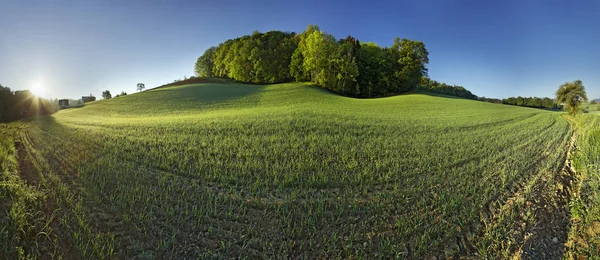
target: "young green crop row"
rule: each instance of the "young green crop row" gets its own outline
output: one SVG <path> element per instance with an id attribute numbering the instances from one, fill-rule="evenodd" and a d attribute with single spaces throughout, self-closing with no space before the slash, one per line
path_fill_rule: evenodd
<path id="1" fill-rule="evenodd" d="M 577 136 L 576 149 L 573 155 L 573 162 L 574 168 L 578 177 L 577 181 L 577 185 L 574 190 L 575 195 L 570 204 L 571 224 L 568 247 L 569 251 L 569 257 L 585 257 L 592 258 L 600 256 L 600 196 L 598 192 L 600 189 L 600 116 L 596 115 L 586 114 L 571 119 L 575 122 L 577 130 Z"/>
<path id="2" fill-rule="evenodd" d="M 496 256 L 513 252 L 520 238 L 512 237 L 507 223 L 511 215 L 503 210 L 516 194 L 526 193 L 527 184 L 539 180 L 550 183 L 561 165 L 571 133 L 568 122 L 557 113 L 457 99 L 416 95 L 370 100 L 358 100 L 330 95 L 308 86 L 288 84 L 267 86 L 209 85 L 162 89 L 93 104 L 79 110 L 67 110 L 29 124 L 29 148 L 63 179 L 79 186 L 84 210 L 88 199 L 102 206 L 103 214 L 112 216 L 109 224 L 88 220 L 93 232 L 114 238 L 94 241 L 95 246 L 109 248 L 126 257 L 145 256 L 187 258 L 210 257 L 303 257 L 308 258 L 464 256 Z"/>

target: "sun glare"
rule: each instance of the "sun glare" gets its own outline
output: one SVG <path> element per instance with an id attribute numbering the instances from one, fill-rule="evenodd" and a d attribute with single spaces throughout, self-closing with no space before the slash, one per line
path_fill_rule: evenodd
<path id="1" fill-rule="evenodd" d="M 30 88 L 31 93 L 35 95 L 35 96 L 42 97 L 45 95 L 45 90 L 39 83 L 35 83 L 34 85 L 33 83 L 31 90 Z"/>

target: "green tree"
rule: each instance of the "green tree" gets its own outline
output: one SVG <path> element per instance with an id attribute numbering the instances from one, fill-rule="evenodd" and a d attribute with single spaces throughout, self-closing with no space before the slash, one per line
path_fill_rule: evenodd
<path id="1" fill-rule="evenodd" d="M 5 87 L 0 84 L 0 122 L 5 122 L 11 120 L 12 116 L 13 98 L 13 93 L 10 88 L 6 87 Z"/>
<path id="2" fill-rule="evenodd" d="M 356 53 L 356 58 L 359 74 L 357 77 L 357 86 L 362 97 L 372 97 L 379 94 L 377 89 L 381 86 L 380 81 L 382 77 L 382 65 L 385 61 L 383 59 L 383 49 L 376 45 L 375 43 L 367 42 L 368 43 L 363 43 Z"/>
<path id="3" fill-rule="evenodd" d="M 428 56 L 429 54 L 425 47 L 424 43 L 420 41 L 414 41 L 406 39 L 399 40 L 399 38 L 396 38 L 392 47 L 392 49 L 399 51 L 399 57 L 398 62 L 401 66 L 398 76 L 401 83 L 401 87 L 400 91 L 405 91 L 414 89 L 417 87 L 422 76 L 427 76 L 427 71 L 426 65 L 429 61 Z"/>
<path id="4" fill-rule="evenodd" d="M 215 65 L 214 66 L 217 48 L 215 47 L 211 47 L 205 51 L 203 55 L 198 58 L 194 68 L 195 74 L 199 77 L 213 77 L 214 75 L 213 73 Z"/>
<path id="5" fill-rule="evenodd" d="M 105 90 L 107 91 L 103 91 L 102 94 L 103 99 L 111 99 L 112 97 L 112 96 L 109 90 Z"/>
<path id="6" fill-rule="evenodd" d="M 323 80 L 325 76 L 324 71 L 325 67 L 328 65 L 330 52 L 331 53 L 335 45 L 335 40 L 332 36 L 320 31 L 316 30 L 309 33 L 306 37 L 305 41 L 301 43 L 303 47 L 301 49 L 304 59 L 303 66 L 304 70 L 310 77 L 311 81 L 318 84 L 319 80 Z"/>
<path id="7" fill-rule="evenodd" d="M 137 86 L 137 90 L 140 91 L 144 90 L 145 88 L 145 84 L 141 83 L 138 83 Z"/>
<path id="8" fill-rule="evenodd" d="M 354 44 L 349 41 L 336 45 L 335 49 L 330 58 L 329 62 L 324 71 L 325 76 L 323 80 L 323 83 L 327 88 L 344 95 L 358 96 L 360 90 L 356 88 L 356 78 L 359 74 L 358 68 L 356 63 L 356 59 L 354 55 Z"/>
<path id="9" fill-rule="evenodd" d="M 580 109 L 583 102 L 587 102 L 588 99 L 585 91 L 585 87 L 583 85 L 581 80 L 575 80 L 577 81 L 567 82 L 560 86 L 556 93 L 556 97 L 557 103 L 561 104 L 562 103 L 569 109 L 571 114 L 575 115 L 578 110 Z"/>
<path id="10" fill-rule="evenodd" d="M 305 72 L 303 67 L 304 59 L 304 58 L 300 49 L 301 48 L 297 48 L 293 53 L 291 59 L 291 61 L 289 67 L 290 73 L 293 78 L 298 82 L 302 82 L 310 80 L 308 76 Z"/>
<path id="11" fill-rule="evenodd" d="M 550 98 L 546 97 L 542 99 L 542 105 L 544 108 L 548 108 L 549 109 L 554 107 L 554 100 Z"/>

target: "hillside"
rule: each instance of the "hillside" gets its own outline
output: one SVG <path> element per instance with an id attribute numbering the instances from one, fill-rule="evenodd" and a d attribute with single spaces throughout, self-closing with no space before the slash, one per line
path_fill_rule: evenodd
<path id="1" fill-rule="evenodd" d="M 357 99 L 339 96 L 307 84 L 246 85 L 206 83 L 162 88 L 91 103 L 82 108 L 63 110 L 50 117 L 28 123 L 27 134 L 20 142 L 35 166 L 36 182 L 56 184 L 40 186 L 52 190 L 60 183 L 76 194 L 57 214 L 78 216 L 65 220 L 80 222 L 81 229 L 54 228 L 74 238 L 66 241 L 58 239 L 53 246 L 72 245 L 78 249 L 71 253 L 84 257 L 164 257 L 187 258 L 247 256 L 251 258 L 303 257 L 307 258 L 388 257 L 408 258 L 466 256 L 493 257 L 520 254 L 527 256 L 558 255 L 562 250 L 552 239 L 567 240 L 566 223 L 560 217 L 565 202 L 556 197 L 556 176 L 561 170 L 571 133 L 568 122 L 559 113 L 462 99 L 413 94 L 374 99 Z M 62 201 L 58 191 L 48 192 L 50 200 Z M 547 221 L 561 223 L 542 230 Z"/>

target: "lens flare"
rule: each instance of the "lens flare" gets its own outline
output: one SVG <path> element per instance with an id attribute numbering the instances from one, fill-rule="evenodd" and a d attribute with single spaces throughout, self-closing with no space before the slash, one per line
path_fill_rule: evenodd
<path id="1" fill-rule="evenodd" d="M 34 83 L 36 84 L 33 84 L 30 90 L 33 95 L 40 97 L 44 97 L 45 95 L 45 89 L 38 83 Z"/>

